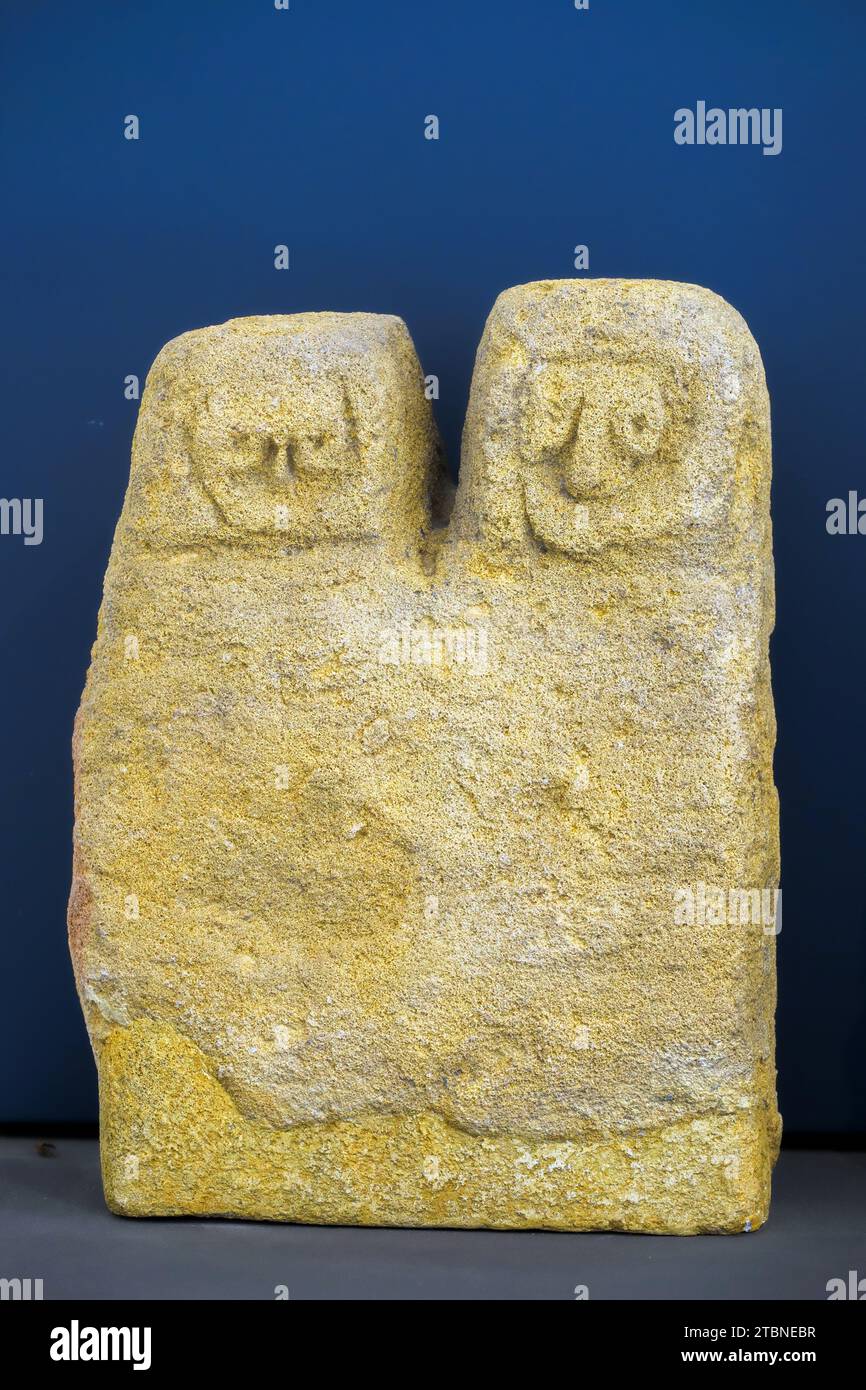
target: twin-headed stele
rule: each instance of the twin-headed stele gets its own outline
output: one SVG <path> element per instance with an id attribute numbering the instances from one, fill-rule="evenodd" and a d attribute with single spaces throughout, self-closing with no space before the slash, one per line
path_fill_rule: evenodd
<path id="1" fill-rule="evenodd" d="M 753 1230 L 765 1219 L 779 1130 L 773 1053 L 774 937 L 759 923 L 733 931 L 713 913 L 678 921 L 670 905 L 681 884 L 777 886 L 778 858 L 768 641 L 773 615 L 768 404 L 759 354 L 739 314 L 707 290 L 657 281 L 544 281 L 504 292 L 495 305 L 477 355 L 456 500 L 447 482 L 421 371 L 404 324 L 391 316 L 328 313 L 243 319 L 184 335 L 163 349 L 148 378 L 91 668 L 76 727 L 76 843 L 70 927 L 78 983 L 99 1065 L 105 1188 L 112 1209 L 129 1214 L 206 1213 L 320 1222 L 696 1232 Z M 484 634 L 484 677 L 470 659 L 413 659 L 412 634 Z"/>

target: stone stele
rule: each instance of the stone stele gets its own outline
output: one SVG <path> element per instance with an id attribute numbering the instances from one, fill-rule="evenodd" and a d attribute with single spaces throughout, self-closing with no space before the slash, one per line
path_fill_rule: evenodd
<path id="1" fill-rule="evenodd" d="M 245 318 L 182 335 L 162 349 L 148 379 L 75 737 L 76 821 L 70 933 L 77 983 L 99 1067 L 103 1181 L 110 1209 L 130 1216 L 196 1214 L 309 1222 L 692 1233 L 750 1231 L 765 1221 L 780 1127 L 775 1101 L 774 1039 L 777 823 L 768 645 L 773 615 L 768 402 L 759 351 L 738 313 L 708 290 L 674 282 L 586 280 L 531 283 L 500 295 L 476 357 L 457 498 L 449 493 L 421 370 L 404 323 L 391 315 L 321 313 Z"/>

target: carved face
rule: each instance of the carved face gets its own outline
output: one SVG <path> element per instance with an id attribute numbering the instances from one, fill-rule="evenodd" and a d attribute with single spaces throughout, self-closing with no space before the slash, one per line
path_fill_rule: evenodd
<path id="1" fill-rule="evenodd" d="M 295 374 L 291 383 L 263 384 L 248 392 L 227 388 L 211 392 L 197 414 L 192 429 L 191 449 L 198 477 L 226 523 L 249 530 L 271 532 L 289 528 L 289 517 L 295 522 L 325 505 L 327 500 L 358 476 L 361 460 L 353 426 L 353 414 L 346 390 L 338 379 L 312 383 Z"/>
<path id="2" fill-rule="evenodd" d="M 575 501 L 612 497 L 633 485 L 640 464 L 658 454 L 668 416 L 661 386 L 653 372 L 638 366 L 598 363 L 576 371 L 567 364 L 550 363 L 537 373 L 533 436 L 530 447 L 537 456 L 530 462 L 547 461 L 558 465 L 565 490 Z"/>
<path id="3" fill-rule="evenodd" d="M 533 534 L 547 546 L 576 556 L 602 548 L 615 540 L 628 513 L 635 522 L 639 511 L 646 510 L 671 454 L 672 397 L 655 370 L 635 363 L 599 361 L 576 366 L 572 360 L 539 363 L 532 384 L 523 453 L 527 469 L 525 487 L 526 514 Z"/>

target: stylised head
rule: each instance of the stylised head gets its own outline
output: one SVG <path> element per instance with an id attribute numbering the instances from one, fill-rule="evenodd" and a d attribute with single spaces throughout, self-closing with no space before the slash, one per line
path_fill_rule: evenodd
<path id="1" fill-rule="evenodd" d="M 766 398 L 760 359 L 746 327 L 732 308 L 706 290 L 666 282 L 562 281 L 521 286 L 502 294 L 490 317 L 477 360 L 467 423 L 461 489 L 454 520 L 465 536 L 484 536 L 503 557 L 540 547 L 580 558 L 700 526 L 713 515 L 716 523 L 731 503 L 738 449 L 749 432 L 749 420 L 766 419 Z"/>
<path id="2" fill-rule="evenodd" d="M 181 336 L 162 351 L 149 377 L 134 454 L 133 493 L 138 524 L 180 539 L 216 538 L 242 545 L 306 545 L 328 540 L 376 539 L 415 533 L 422 522 L 429 474 L 436 460 L 437 441 L 417 359 L 402 321 L 378 315 L 302 314 L 238 320 Z"/>

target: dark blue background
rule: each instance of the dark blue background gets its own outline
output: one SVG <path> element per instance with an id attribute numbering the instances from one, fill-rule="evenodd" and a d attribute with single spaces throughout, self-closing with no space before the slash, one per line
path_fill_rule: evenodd
<path id="1" fill-rule="evenodd" d="M 95 1077 L 68 965 L 64 924 L 71 836 L 70 728 L 85 674 L 112 532 L 123 498 L 137 405 L 123 399 L 123 376 L 145 373 L 162 343 L 180 332 L 241 314 L 328 308 L 396 312 L 407 320 L 426 370 L 441 377 L 440 421 L 455 464 L 474 351 L 495 294 L 515 282 L 573 275 L 573 246 L 588 243 L 591 275 L 666 277 L 710 286 L 744 313 L 764 353 L 773 406 L 778 617 L 773 670 L 780 734 L 776 773 L 782 799 L 784 927 L 780 943 L 779 1061 L 782 1108 L 790 1131 L 866 1131 L 863 1073 L 866 999 L 863 682 L 866 537 L 828 537 L 825 502 L 866 484 L 864 469 L 864 16 L 858 3 L 781 0 L 596 0 L 582 13 L 568 0 L 293 0 L 287 14 L 267 0 L 158 0 L 63 4 L 5 0 L 0 91 L 3 95 L 4 411 L 0 496 L 45 498 L 45 540 L 40 548 L 0 536 L 2 681 L 0 1120 L 75 1121 L 95 1116 Z M 784 152 L 772 159 L 756 148 L 680 148 L 673 141 L 673 110 L 703 98 L 710 104 L 784 108 Z M 439 143 L 423 139 L 423 118 L 433 112 L 442 120 Z M 290 245 L 292 269 L 273 269 L 274 244 Z M 142 120 L 138 143 L 122 138 L 126 113 Z"/>

